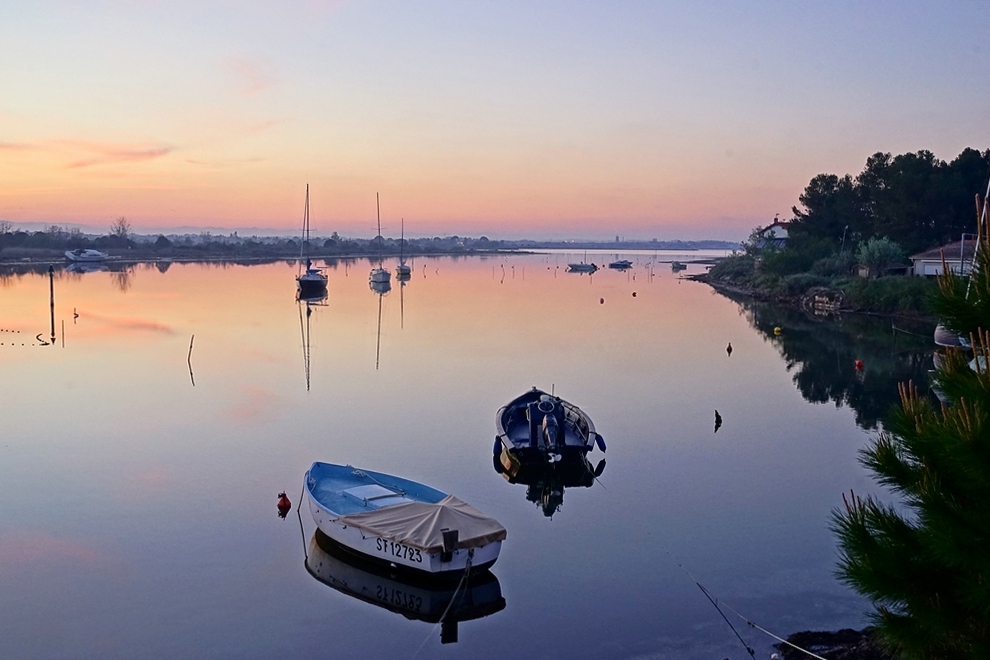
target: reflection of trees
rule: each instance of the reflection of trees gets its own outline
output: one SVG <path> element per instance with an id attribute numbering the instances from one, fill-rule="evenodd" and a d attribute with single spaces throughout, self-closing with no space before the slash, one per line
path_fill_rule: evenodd
<path id="1" fill-rule="evenodd" d="M 133 266 L 124 266 L 118 270 L 114 270 L 110 272 L 111 281 L 116 288 L 123 293 L 125 293 L 131 288 L 132 284 Z"/>
<path id="2" fill-rule="evenodd" d="M 836 406 L 848 405 L 854 412 L 857 424 L 865 429 L 874 429 L 899 400 L 897 383 L 912 381 L 924 392 L 928 386 L 928 371 L 931 367 L 933 325 L 897 321 L 896 327 L 916 334 L 896 330 L 889 319 L 852 315 L 837 319 L 815 319 L 796 310 L 750 300 L 737 299 L 748 321 L 773 344 L 785 359 L 793 381 L 804 398 L 813 403 L 835 402 Z M 866 368 L 860 371 L 855 368 L 855 360 L 862 360 Z M 775 326 L 783 329 L 780 335 L 773 334 Z"/>

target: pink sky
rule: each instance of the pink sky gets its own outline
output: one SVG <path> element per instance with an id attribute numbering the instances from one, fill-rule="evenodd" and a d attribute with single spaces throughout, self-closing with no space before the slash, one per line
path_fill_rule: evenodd
<path id="1" fill-rule="evenodd" d="M 409 236 L 454 234 L 541 238 L 743 239 L 754 226 L 788 214 L 807 182 L 819 172 L 858 173 L 871 153 L 928 150 L 948 161 L 966 147 L 985 149 L 990 96 L 980 82 L 990 64 L 980 3 L 877 2 L 775 3 L 746 7 L 726 2 L 631 2 L 616 6 L 530 3 L 162 2 L 35 3 L 11 0 L 0 33 L 0 221 L 71 225 L 102 233 L 117 216 L 126 216 L 139 233 L 181 227 L 298 231 L 306 183 L 311 185 L 313 225 L 318 234 L 375 235 L 375 192 L 381 193 L 383 234 L 397 235 L 402 217 Z"/>

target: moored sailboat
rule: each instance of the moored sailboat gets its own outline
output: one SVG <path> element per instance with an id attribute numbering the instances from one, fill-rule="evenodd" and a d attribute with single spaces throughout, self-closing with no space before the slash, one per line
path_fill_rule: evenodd
<path id="1" fill-rule="evenodd" d="M 411 277 L 411 267 L 405 263 L 404 256 L 404 217 L 401 222 L 400 245 L 400 261 L 396 268 L 396 279 L 399 281 L 408 281 Z"/>
<path id="2" fill-rule="evenodd" d="M 310 237 L 309 210 L 309 187 L 307 183 L 306 191 L 300 257 L 300 263 L 305 262 L 305 271 L 298 274 L 296 279 L 299 299 L 311 299 L 325 297 L 328 279 L 322 269 L 314 267 L 308 256 Z"/>
<path id="3" fill-rule="evenodd" d="M 379 284 L 390 284 L 391 278 L 391 272 L 383 266 L 382 249 L 383 238 L 381 234 L 380 217 L 380 203 L 378 194 L 376 192 L 376 202 L 378 223 L 377 226 L 378 231 L 376 239 L 378 243 L 378 267 L 372 269 L 369 276 L 369 281 L 372 285 Z"/>

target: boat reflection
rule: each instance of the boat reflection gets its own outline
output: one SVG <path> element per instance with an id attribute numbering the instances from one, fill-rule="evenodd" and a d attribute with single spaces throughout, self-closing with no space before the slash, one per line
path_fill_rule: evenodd
<path id="1" fill-rule="evenodd" d="M 479 619 L 505 609 L 505 603 L 497 577 L 488 570 L 471 573 L 462 584 L 456 581 L 442 582 L 396 574 L 349 553 L 317 529 L 309 544 L 309 549 L 305 564 L 308 571 L 314 578 L 339 592 L 415 620 L 441 625 L 441 644 L 457 643 L 459 622 Z"/>
<path id="2" fill-rule="evenodd" d="M 92 262 L 79 261 L 69 263 L 65 269 L 67 272 L 74 273 L 86 273 L 108 271 L 109 269 L 106 263 L 100 261 Z"/>
<path id="3" fill-rule="evenodd" d="M 372 291 L 378 294 L 379 299 L 378 304 L 377 336 L 376 345 L 376 370 L 379 369 L 380 356 L 381 334 L 382 310 L 382 297 L 391 290 L 391 281 L 375 281 L 373 280 L 369 282 L 369 286 Z"/>
<path id="4" fill-rule="evenodd" d="M 324 288 L 324 291 L 305 295 L 299 290 L 296 298 L 298 306 L 304 363 L 304 368 L 307 392 L 310 390 L 311 374 L 310 370 L 311 358 L 310 348 L 311 322 L 314 307 L 326 306 L 327 292 Z"/>
<path id="5" fill-rule="evenodd" d="M 527 486 L 526 500 L 537 505 L 546 517 L 551 517 L 562 507 L 565 488 L 581 487 L 586 488 L 593 486 L 596 478 L 604 472 L 606 461 L 602 458 L 594 468 L 584 455 L 573 455 L 564 460 L 553 462 L 523 464 L 516 460 L 503 448 L 500 453 L 493 455 L 493 468 L 511 484 L 523 484 Z"/>

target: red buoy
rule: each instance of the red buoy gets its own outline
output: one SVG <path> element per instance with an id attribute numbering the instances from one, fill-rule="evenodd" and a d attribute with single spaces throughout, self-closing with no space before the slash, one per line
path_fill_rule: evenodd
<path id="1" fill-rule="evenodd" d="M 604 304 L 605 303 L 605 299 L 604 298 L 600 298 L 600 304 Z"/>
<path id="2" fill-rule="evenodd" d="M 854 363 L 856 371 L 857 370 L 863 370 L 864 368 L 864 364 L 862 360 L 858 359 L 856 359 Z"/>
<path id="3" fill-rule="evenodd" d="M 278 513 L 280 518 L 285 518 L 287 514 L 291 508 L 291 502 L 287 497 L 285 492 L 280 492 L 278 496 L 279 498 L 277 504 Z"/>

